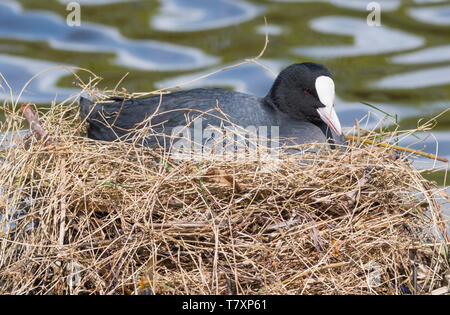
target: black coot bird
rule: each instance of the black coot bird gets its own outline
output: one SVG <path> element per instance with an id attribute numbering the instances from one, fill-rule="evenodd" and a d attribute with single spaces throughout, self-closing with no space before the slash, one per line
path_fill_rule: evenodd
<path id="1" fill-rule="evenodd" d="M 341 125 L 334 108 L 335 88 L 333 79 L 327 68 L 322 65 L 308 62 L 290 65 L 279 74 L 267 95 L 263 98 L 243 93 L 217 88 L 201 88 L 142 98 L 121 99 L 115 98 L 95 104 L 84 97 L 80 99 L 80 112 L 89 124 L 88 131 L 88 138 L 106 141 L 125 139 L 151 115 L 150 123 L 155 133 L 171 135 L 175 128 L 186 125 L 186 118 L 191 121 L 202 115 L 202 127 L 209 125 L 217 127 L 223 126 L 223 113 L 233 123 L 244 128 L 248 126 L 267 126 L 270 132 L 272 126 L 278 126 L 279 138 L 289 138 L 297 144 L 318 142 L 323 143 L 327 142 L 341 144 L 345 142 L 341 129 Z M 158 139 L 154 137 L 145 140 L 144 144 L 148 146 L 156 146 Z M 209 112 L 203 116 L 201 112 Z"/>

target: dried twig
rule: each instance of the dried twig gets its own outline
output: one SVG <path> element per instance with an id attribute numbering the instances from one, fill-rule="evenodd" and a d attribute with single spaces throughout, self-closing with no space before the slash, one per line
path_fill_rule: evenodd
<path id="1" fill-rule="evenodd" d="M 43 139 L 44 143 L 47 148 L 51 152 L 55 150 L 55 146 L 53 142 L 50 138 L 47 132 L 42 126 L 37 115 L 33 110 L 29 104 L 23 104 L 21 107 L 23 114 L 29 123 L 31 128 L 35 134 L 38 139 Z"/>

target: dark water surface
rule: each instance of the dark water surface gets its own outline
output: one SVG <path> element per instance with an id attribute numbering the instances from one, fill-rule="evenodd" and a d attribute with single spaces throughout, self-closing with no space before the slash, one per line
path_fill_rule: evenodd
<path id="1" fill-rule="evenodd" d="M 420 118 L 430 119 L 450 106 L 450 1 L 432 0 L 381 0 L 381 26 L 369 26 L 366 21 L 368 13 L 366 0 L 152 0 L 78 0 L 81 7 L 81 26 L 69 27 L 66 22 L 68 0 L 0 0 L 0 72 L 11 87 L 11 92 L 1 78 L 0 99 L 9 99 L 12 93 L 16 99 L 26 82 L 34 75 L 52 67 L 66 65 L 87 68 L 104 78 L 99 87 L 112 89 L 125 74 L 130 72 L 122 84 L 128 91 L 150 91 L 156 88 L 178 84 L 258 54 L 264 44 L 265 30 L 263 16 L 267 17 L 270 43 L 264 55 L 259 61 L 276 73 L 293 62 L 312 61 L 325 64 L 335 76 L 337 94 L 336 109 L 344 127 L 353 127 L 355 119 L 365 118 L 370 110 L 370 118 L 362 120 L 361 125 L 372 129 L 382 115 L 359 102 L 368 102 L 393 115 L 397 114 L 401 128 L 415 128 Z M 45 106 L 81 92 L 73 83 L 75 77 L 64 68 L 55 68 L 41 74 L 31 82 L 20 96 L 19 102 L 32 102 Z M 216 86 L 225 87 L 262 96 L 266 94 L 274 78 L 272 73 L 255 64 L 248 64 L 191 84 L 185 87 Z M 413 146 L 450 158 L 450 111 L 439 118 L 434 133 L 418 134 L 425 140 Z M 444 178 L 448 165 L 421 160 L 416 164 L 422 168 L 437 167 L 443 169 L 429 176 L 445 187 Z M 404 144 L 410 144 L 418 139 L 405 139 Z"/>

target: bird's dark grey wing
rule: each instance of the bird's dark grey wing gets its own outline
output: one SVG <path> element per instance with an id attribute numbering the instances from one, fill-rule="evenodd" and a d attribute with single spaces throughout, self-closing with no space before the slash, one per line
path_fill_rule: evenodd
<path id="1" fill-rule="evenodd" d="M 319 127 L 311 123 L 307 122 L 283 122 L 280 126 L 280 138 L 286 139 L 282 142 L 291 145 L 297 144 L 312 143 L 326 143 L 327 139 L 325 135 Z M 289 142 L 287 139 L 289 137 Z"/>
<path id="2" fill-rule="evenodd" d="M 274 123 L 275 119 L 264 105 L 261 98 L 251 95 L 218 88 L 202 88 L 186 91 L 177 92 L 163 96 L 159 113 L 170 112 L 170 115 L 164 116 L 162 120 L 168 121 L 168 126 L 185 124 L 185 115 L 189 113 L 196 116 L 201 112 L 206 113 L 201 116 L 210 124 L 217 127 L 229 120 L 234 124 L 244 127 L 251 125 L 270 125 Z"/>
<path id="3" fill-rule="evenodd" d="M 83 119 L 85 119 L 89 120 L 89 113 L 91 110 L 94 103 L 92 102 L 88 99 L 84 97 L 80 97 L 79 103 L 80 105 L 80 113 Z"/>
<path id="4" fill-rule="evenodd" d="M 195 89 L 192 90 L 135 99 L 113 101 L 109 100 L 95 105 L 86 98 L 80 98 L 80 111 L 83 117 L 87 117 L 91 129 L 104 130 L 106 134 L 110 132 L 105 129 L 118 128 L 131 130 L 151 115 L 151 125 L 166 133 L 175 127 L 184 125 L 201 116 L 205 125 L 212 125 L 219 128 L 228 119 L 239 126 L 256 125 L 271 125 L 273 119 L 261 107 L 261 99 L 247 94 L 235 92 L 223 89 Z M 97 133 L 93 130 L 92 134 Z"/>

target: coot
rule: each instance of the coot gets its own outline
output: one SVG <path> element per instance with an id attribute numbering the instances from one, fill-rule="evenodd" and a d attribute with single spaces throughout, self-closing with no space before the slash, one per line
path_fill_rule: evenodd
<path id="1" fill-rule="evenodd" d="M 318 142 L 323 143 L 327 142 L 341 144 L 345 142 L 339 120 L 334 109 L 335 88 L 333 79 L 327 68 L 322 65 L 306 62 L 291 65 L 282 71 L 275 80 L 268 94 L 263 98 L 219 88 L 201 88 L 142 98 L 132 98 L 128 99 L 114 98 L 96 104 L 85 98 L 80 98 L 80 112 L 89 124 L 88 137 L 93 139 L 106 141 L 125 140 L 134 134 L 133 130 L 142 127 L 144 121 L 151 125 L 154 132 L 169 135 L 179 132 L 179 127 L 186 125 L 187 121 L 201 120 L 200 128 L 205 128 L 209 125 L 223 128 L 225 118 L 242 128 L 266 126 L 269 131 L 269 139 L 272 127 L 277 126 L 280 139 L 287 138 L 298 144 Z M 157 136 L 145 138 L 144 145 L 153 146 L 161 143 Z"/>

